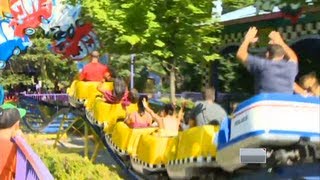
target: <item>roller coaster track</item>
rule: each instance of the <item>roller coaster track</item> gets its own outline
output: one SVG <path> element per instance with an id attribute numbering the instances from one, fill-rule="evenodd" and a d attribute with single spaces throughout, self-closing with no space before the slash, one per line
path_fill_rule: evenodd
<path id="1" fill-rule="evenodd" d="M 26 109 L 28 113 L 27 114 L 25 118 L 24 117 L 23 122 L 30 131 L 35 132 L 40 132 L 42 131 L 49 126 L 52 125 L 53 121 L 59 119 L 61 115 L 65 115 L 66 114 L 70 111 L 69 106 L 67 106 L 60 104 L 54 104 L 43 101 L 41 101 L 28 97 L 24 96 L 20 96 L 19 99 L 18 106 Z M 68 124 L 72 123 L 70 121 L 66 123 Z M 48 113 L 49 110 L 52 113 Z M 48 115 L 48 114 L 52 114 L 53 115 Z"/>
<path id="2" fill-rule="evenodd" d="M 213 179 L 211 180 L 217 179 L 221 180 L 222 179 L 247 180 L 268 179 L 289 179 L 297 177 L 307 177 L 312 176 L 310 177 L 318 176 L 315 178 L 319 179 L 320 177 L 320 163 L 313 163 L 311 164 L 303 164 L 292 166 L 284 166 L 272 168 L 268 168 L 262 169 L 258 171 L 254 170 L 247 172 L 228 174 L 225 173 L 221 174 L 225 177 L 218 177 L 210 176 L 206 176 L 205 179 Z M 94 131 L 96 135 L 100 137 L 101 140 L 108 151 L 113 158 L 121 168 L 123 172 L 130 176 L 130 179 L 138 180 L 139 179 L 154 179 L 154 176 L 150 177 L 151 176 L 145 176 L 138 174 L 131 169 L 130 165 L 128 166 L 112 149 L 107 142 L 103 130 L 97 125 L 90 122 L 86 117 L 84 111 L 77 109 L 73 109 L 76 111 L 80 111 L 76 114 L 81 114 L 82 118 Z M 164 177 L 162 178 L 166 179 L 169 177 Z M 309 178 L 304 178 L 307 179 Z"/>
<path id="3" fill-rule="evenodd" d="M 104 134 L 100 127 L 91 123 L 86 117 L 85 113 L 84 108 L 77 109 L 71 106 L 63 106 L 40 101 L 37 99 L 32 98 L 23 96 L 20 96 L 18 106 L 27 109 L 28 111 L 26 118 L 23 119 L 23 122 L 30 131 L 35 132 L 40 132 L 46 128 L 58 117 L 65 114 L 70 113 L 74 115 L 80 119 L 84 120 L 84 123 L 91 129 L 95 136 L 99 138 L 106 148 L 109 153 L 119 166 L 121 167 L 122 171 L 132 179 L 137 180 L 142 178 L 129 168 L 121 159 L 111 148 L 107 143 L 104 137 Z M 65 122 L 63 118 L 60 122 L 59 132 L 57 134 L 57 142 L 60 136 L 73 126 L 74 122 L 72 123 L 68 123 L 68 128 L 61 129 L 61 127 Z M 49 117 L 40 109 L 41 105 L 56 111 L 53 116 Z M 36 125 L 31 122 L 30 123 L 30 119 L 34 119 L 38 121 Z"/>
<path id="4" fill-rule="evenodd" d="M 138 180 L 143 179 L 143 177 L 137 174 L 117 155 L 108 144 L 105 138 L 105 135 L 102 129 L 98 126 L 94 124 L 93 124 L 87 119 L 85 114 L 83 112 L 85 111 L 79 112 L 83 118 L 82 118 L 90 127 L 94 132 L 97 137 L 99 137 L 102 142 L 111 156 L 116 162 L 119 165 L 123 172 L 124 173 L 130 177 L 130 179 L 134 180 Z"/>
<path id="5" fill-rule="evenodd" d="M 306 177 L 304 178 L 297 178 L 300 179 L 320 179 L 320 164 L 318 161 L 317 163 L 307 164 L 301 164 L 293 166 L 285 166 L 270 168 L 258 169 L 260 170 L 255 169 L 244 171 L 245 172 L 240 171 L 230 174 L 224 173 L 219 175 L 205 176 L 205 179 L 232 179 L 239 180 L 246 179 L 244 180 L 250 179 L 254 180 L 259 179 L 297 179 L 296 177 Z M 50 118 L 46 117 L 39 109 L 33 113 L 38 112 L 43 123 L 39 128 L 31 127 L 31 130 L 35 131 L 39 131 L 50 125 L 54 119 L 62 115 L 67 113 L 71 113 L 83 120 L 86 125 L 93 133 L 95 137 L 99 138 L 111 156 L 121 168 L 124 173 L 128 175 L 129 179 L 137 180 L 144 179 L 154 179 L 156 176 L 142 175 L 138 174 L 134 171 L 132 169 L 129 163 L 127 163 L 120 158 L 113 150 L 107 142 L 103 131 L 101 127 L 95 124 L 88 120 L 86 116 L 84 107 L 76 108 L 69 106 L 60 106 L 57 108 L 56 105 L 51 105 L 46 103 L 42 103 L 41 106 L 47 106 L 50 108 L 55 108 L 59 110 Z M 26 98 L 27 99 L 22 98 L 22 102 L 24 100 L 29 103 L 23 104 L 19 104 L 26 107 L 31 106 L 31 107 L 40 102 Z M 163 177 L 159 179 L 170 179 L 165 175 L 158 175 L 156 178 Z M 62 120 L 59 129 L 62 130 L 61 128 L 64 122 L 66 121 Z M 57 141 L 61 134 L 59 131 L 58 133 Z M 69 127 L 73 125 L 73 123 L 69 123 Z M 37 109 L 40 106 L 35 106 Z M 70 127 L 66 128 L 69 129 Z"/>

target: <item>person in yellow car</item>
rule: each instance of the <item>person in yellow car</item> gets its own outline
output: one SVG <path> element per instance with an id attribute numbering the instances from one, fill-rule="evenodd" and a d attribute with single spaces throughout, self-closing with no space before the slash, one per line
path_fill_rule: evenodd
<path id="1" fill-rule="evenodd" d="M 153 110 L 149 107 L 146 99 L 144 97 L 143 101 L 143 105 L 147 112 L 151 114 L 152 118 L 156 121 L 159 127 L 159 130 L 160 136 L 177 136 L 178 134 L 179 129 L 181 121 L 183 120 L 184 110 L 184 106 L 182 106 L 178 114 L 176 114 L 175 108 L 173 104 L 167 104 L 165 105 L 162 113 L 163 113 L 163 116 L 160 116 L 153 112 Z"/>
<path id="2" fill-rule="evenodd" d="M 146 111 L 145 106 L 144 108 L 143 101 L 144 99 L 148 100 L 148 97 L 146 96 L 141 96 L 139 97 L 138 106 L 138 111 L 132 113 L 128 115 L 127 119 L 125 121 L 128 125 L 129 127 L 134 128 L 143 128 L 151 126 L 152 122 L 152 117 L 150 113 Z"/>
<path id="3" fill-rule="evenodd" d="M 126 101 L 122 103 L 122 107 L 125 109 L 127 117 L 127 119 L 130 114 L 138 111 L 139 94 L 138 91 L 134 88 L 130 90 L 128 97 Z"/>
<path id="4" fill-rule="evenodd" d="M 204 101 L 198 101 L 195 103 L 195 107 L 192 109 L 191 114 L 191 118 L 189 122 L 190 127 L 206 125 L 208 124 L 217 125 L 221 124 L 222 121 L 227 118 L 227 114 L 225 110 L 218 104 L 215 101 L 215 88 L 213 87 L 209 87 L 205 89 L 204 94 Z"/>
<path id="5" fill-rule="evenodd" d="M 320 86 L 319 81 L 316 76 L 316 73 L 314 72 L 312 72 L 305 75 L 300 78 L 300 83 L 299 81 L 300 87 L 299 85 L 295 85 L 297 86 L 295 89 L 296 93 L 301 94 L 305 96 L 320 96 Z"/>
<path id="6" fill-rule="evenodd" d="M 113 104 L 117 104 L 122 102 L 123 101 L 128 99 L 128 96 L 129 94 L 127 86 L 125 82 L 122 78 L 117 77 L 114 81 L 114 87 L 112 91 L 103 89 L 103 82 L 102 82 L 98 85 L 97 90 L 103 94 L 105 99 L 106 103 Z"/>
<path id="7" fill-rule="evenodd" d="M 99 52 L 95 51 L 94 50 L 91 54 L 91 60 L 89 64 L 85 65 L 79 76 L 79 80 L 82 81 L 94 81 L 99 82 L 105 79 L 107 80 L 111 78 L 111 76 L 109 68 L 105 65 L 100 63 L 99 60 Z"/>

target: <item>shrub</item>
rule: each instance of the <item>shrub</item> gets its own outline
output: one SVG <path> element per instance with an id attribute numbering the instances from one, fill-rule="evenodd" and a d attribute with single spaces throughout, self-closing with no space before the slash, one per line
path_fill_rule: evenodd
<path id="1" fill-rule="evenodd" d="M 176 101 L 176 105 L 179 107 L 181 107 L 183 102 L 187 103 L 186 104 L 186 108 L 191 109 L 195 106 L 193 101 L 191 99 L 177 98 Z M 164 97 L 160 99 L 161 102 L 166 103 L 170 103 L 170 98 L 166 97 Z"/>
<path id="2" fill-rule="evenodd" d="M 46 145 L 42 143 L 39 143 L 39 139 L 32 137 L 28 137 L 28 143 L 32 146 L 33 150 L 37 153 L 49 170 L 55 179 L 64 180 L 81 180 L 112 179 L 121 179 L 116 172 L 112 171 L 107 167 L 101 164 L 94 164 L 87 159 L 84 158 L 77 154 L 73 153 L 64 153 L 60 152 L 56 149 L 49 145 Z"/>

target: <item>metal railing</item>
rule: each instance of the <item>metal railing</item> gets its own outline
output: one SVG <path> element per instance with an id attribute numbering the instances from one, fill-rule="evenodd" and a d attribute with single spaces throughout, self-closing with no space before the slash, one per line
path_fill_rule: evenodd
<path id="1" fill-rule="evenodd" d="M 47 167 L 44 164 L 39 157 L 33 150 L 26 142 L 22 137 L 16 136 L 18 137 L 13 138 L 14 143 L 17 145 L 17 154 L 16 175 L 15 179 L 21 179 L 36 180 L 40 179 L 52 180 L 54 179 Z"/>
<path id="2" fill-rule="evenodd" d="M 39 101 L 48 101 L 46 102 L 55 101 L 68 102 L 68 94 L 48 94 L 50 93 L 46 94 L 31 94 L 21 93 L 21 95 L 32 98 Z"/>

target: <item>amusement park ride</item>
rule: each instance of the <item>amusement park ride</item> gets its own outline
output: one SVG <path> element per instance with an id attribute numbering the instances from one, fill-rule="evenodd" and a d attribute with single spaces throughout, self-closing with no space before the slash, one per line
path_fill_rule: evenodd
<path id="1" fill-rule="evenodd" d="M 197 178 L 210 179 L 293 179 L 311 177 L 320 178 L 320 123 L 319 118 L 320 102 L 318 97 L 303 97 L 299 95 L 275 94 L 260 94 L 246 100 L 240 104 L 231 118 L 225 120 L 219 125 L 208 125 L 191 128 L 180 132 L 178 136 L 162 136 L 157 133 L 157 127 L 141 128 L 130 129 L 122 120 L 126 113 L 122 108 L 121 104 L 107 104 L 100 98 L 95 96 L 102 95 L 94 88 L 98 83 L 90 82 L 74 81 L 68 90 L 69 102 L 70 106 L 62 106 L 55 116 L 65 116 L 60 123 L 60 131 L 57 135 L 56 142 L 77 121 L 85 122 L 85 144 L 88 144 L 88 134 L 91 129 L 95 137 L 101 141 L 97 142 L 92 161 L 98 150 L 104 145 L 115 160 L 132 179 L 152 179 L 156 178 L 185 179 Z M 77 119 L 69 123 L 69 127 L 64 127 L 68 116 L 71 112 Z M 113 89 L 113 84 L 109 82 L 103 85 L 109 89 Z M 137 104 L 131 104 L 128 109 L 135 111 Z M 27 107 L 30 103 L 26 103 L 22 106 Z M 88 154 L 87 146 L 84 154 Z"/>
<path id="2" fill-rule="evenodd" d="M 19 100 L 21 106 L 25 107 L 30 113 L 39 116 L 29 116 L 26 121 L 37 118 L 42 120 L 39 126 L 34 127 L 30 124 L 29 128 L 34 131 L 45 128 L 57 117 L 63 116 L 57 136 L 56 143 L 66 130 L 70 129 L 76 121 L 69 123 L 69 127 L 65 126 L 68 115 L 73 114 L 77 120 L 85 122 L 85 142 L 88 143 L 88 134 L 90 129 L 99 141 L 96 146 L 95 153 L 104 145 L 115 160 L 132 179 L 153 179 L 157 177 L 175 179 L 189 179 L 193 178 L 216 179 L 277 179 L 300 178 L 312 176 L 320 177 L 320 102 L 318 97 L 303 97 L 299 95 L 275 94 L 260 94 L 243 101 L 237 108 L 231 118 L 225 119 L 220 125 L 208 125 L 195 127 L 179 132 L 178 136 L 159 136 L 157 127 L 141 128 L 129 128 L 121 119 L 125 119 L 126 113 L 120 104 L 106 104 L 96 89 L 97 83 L 91 82 L 74 81 L 68 91 L 68 105 L 55 105 L 50 107 L 60 109 L 53 117 L 46 119 L 41 113 L 39 101 L 21 96 Z M 53 53 L 57 53 L 74 60 L 80 60 L 99 47 L 99 43 L 91 25 L 79 21 L 80 6 L 59 6 L 58 1 L 37 1 L 37 7 L 32 4 L 23 4 L 21 0 L 10 1 L 7 8 L 0 4 L 1 15 L 5 15 L 0 21 L 0 51 L 1 68 L 4 68 L 6 63 L 13 55 L 17 55 L 32 45 L 27 35 L 34 33 L 36 27 L 42 27 L 49 37 L 53 37 L 53 41 L 49 48 Z M 113 82 L 104 83 L 105 89 L 113 90 Z M 132 104 L 127 108 L 132 112 L 137 110 L 137 104 Z M 0 103 L 4 102 L 4 90 L 0 88 Z M 88 154 L 87 146 L 84 154 Z M 61 19 L 68 20 L 62 23 Z M 1 49 L 6 49 L 7 54 Z M 45 106 L 49 104 L 41 103 Z"/>
<path id="3" fill-rule="evenodd" d="M 221 177 L 235 178 L 243 176 L 252 175 L 257 171 L 267 170 L 271 173 L 267 177 L 280 178 L 288 178 L 319 175 L 320 145 L 320 126 L 319 117 L 320 103 L 318 98 L 314 97 L 305 98 L 298 95 L 270 94 L 263 94 L 255 96 L 241 103 L 236 110 L 233 118 L 227 119 L 219 126 L 210 125 L 192 128 L 179 133 L 178 137 L 163 137 L 158 135 L 154 127 L 139 129 L 130 129 L 125 123 L 116 121 L 123 118 L 124 112 L 119 104 L 107 104 L 94 96 L 100 94 L 93 89 L 94 83 L 87 84 L 76 80 L 68 90 L 70 98 L 70 104 L 75 108 L 84 108 L 86 119 L 97 131 L 101 136 L 106 146 L 129 170 L 144 176 L 149 174 L 166 174 L 173 179 L 187 179 L 193 177 Z M 285 174 L 296 168 L 303 168 L 303 172 L 295 170 L 295 174 Z M 112 88 L 112 84 L 105 83 L 106 87 Z M 305 123 L 301 125 L 301 119 L 306 119 Z"/>

